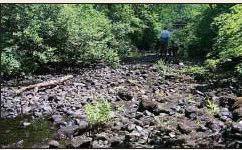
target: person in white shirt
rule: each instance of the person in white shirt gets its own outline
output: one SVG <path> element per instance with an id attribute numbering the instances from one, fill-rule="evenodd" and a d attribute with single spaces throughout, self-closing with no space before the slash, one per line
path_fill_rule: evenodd
<path id="1" fill-rule="evenodd" d="M 165 55 L 166 57 L 167 52 L 167 48 L 169 39 L 171 35 L 171 32 L 167 30 L 167 27 L 165 27 L 164 30 L 161 31 L 160 36 L 160 55 L 163 55 L 164 52 Z"/>

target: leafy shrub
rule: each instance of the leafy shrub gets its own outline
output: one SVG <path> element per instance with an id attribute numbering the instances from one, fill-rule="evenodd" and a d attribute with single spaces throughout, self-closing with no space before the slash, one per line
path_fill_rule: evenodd
<path id="1" fill-rule="evenodd" d="M 94 9 L 92 5 L 66 5 L 63 9 L 60 15 L 60 20 L 66 20 L 67 32 L 69 36 L 68 37 L 66 43 L 67 46 L 63 49 L 64 51 L 68 50 L 69 55 L 67 59 L 75 61 L 78 60 L 90 61 L 97 60 L 102 60 L 110 64 L 114 63 L 116 65 L 118 64 L 119 58 L 115 49 L 113 42 L 114 35 L 112 33 L 112 26 L 110 20 L 102 13 Z"/>
<path id="2" fill-rule="evenodd" d="M 7 75 L 11 74 L 15 74 L 19 72 L 20 70 L 20 63 L 16 58 L 12 52 L 12 50 L 8 49 L 10 50 L 5 50 L 5 51 L 1 53 L 1 68 L 2 72 L 0 73 Z"/>
<path id="3" fill-rule="evenodd" d="M 205 73 L 205 71 L 204 67 L 194 66 L 186 68 L 185 68 L 180 72 L 187 74 L 197 74 L 201 75 Z"/>
<path id="4" fill-rule="evenodd" d="M 222 14 L 215 18 L 214 21 L 213 25 L 218 27 L 218 35 L 216 38 L 216 42 L 214 45 L 214 49 L 215 49 L 214 53 L 215 57 L 217 56 L 220 62 L 220 64 L 230 64 L 229 68 L 232 69 L 239 63 L 241 62 L 242 58 L 242 37 L 241 39 L 242 33 L 242 27 L 241 29 L 242 23 L 242 17 L 241 19 L 242 11 L 242 5 L 235 5 L 229 9 L 229 12 L 225 13 Z"/>
<path id="5" fill-rule="evenodd" d="M 19 65 L 18 73 L 23 72 L 33 72 L 37 69 L 40 64 L 48 62 L 55 61 L 55 54 L 56 46 L 63 41 L 61 39 L 56 37 L 62 37 L 56 33 L 63 31 L 59 29 L 60 24 L 57 23 L 57 15 L 59 14 L 60 6 L 58 5 L 50 5 L 38 4 L 34 5 L 28 4 L 15 4 L 11 5 L 7 4 L 3 6 L 1 11 L 3 17 L 2 21 L 3 37 L 3 53 L 7 53 L 10 48 L 13 56 L 19 61 Z M 8 72 L 7 74 L 13 74 L 13 72 Z M 6 70 L 11 70 L 11 66 L 10 68 Z"/>
<path id="6" fill-rule="evenodd" d="M 219 63 L 219 60 L 209 59 L 208 58 L 205 62 L 206 68 L 207 68 L 212 71 L 215 71 Z"/>
<path id="7" fill-rule="evenodd" d="M 117 52 L 113 50 L 109 50 L 104 52 L 104 57 L 103 58 L 105 62 L 114 68 L 117 68 L 115 67 L 119 66 L 120 59 L 119 58 L 118 52 Z"/>
<path id="8" fill-rule="evenodd" d="M 132 37 L 137 37 L 137 33 L 140 33 L 143 28 L 143 24 L 141 19 L 136 16 L 134 10 L 133 5 L 127 4 L 111 4 L 107 5 L 97 5 L 95 6 L 97 10 L 102 12 L 108 17 L 111 22 L 112 26 L 113 39 L 111 47 L 118 51 L 119 54 L 124 55 L 128 51 L 135 49 L 135 41 L 134 43 Z"/>
<path id="9" fill-rule="evenodd" d="M 117 66 L 119 62 L 118 50 L 117 45 L 114 44 L 116 39 L 114 38 L 113 27 L 110 20 L 102 13 L 94 9 L 92 5 L 70 5 L 56 4 L 52 5 L 44 4 L 18 4 L 10 5 L 6 4 L 1 11 L 3 18 L 2 22 L 3 32 L 3 50 L 4 54 L 0 56 L 3 58 L 4 74 L 10 74 L 22 72 L 34 72 L 38 67 L 50 62 L 71 62 L 91 61 L 89 62 L 98 61 L 103 61 L 112 66 Z M 11 49 L 11 55 L 10 53 L 7 49 Z M 12 61 L 11 65 L 6 65 Z"/>
<path id="10" fill-rule="evenodd" d="M 190 10 L 190 14 L 189 15 L 191 16 L 190 20 L 183 30 L 182 33 L 183 31 L 182 37 L 185 37 L 182 41 L 184 45 L 185 50 L 188 56 L 193 57 L 207 58 L 206 57 L 207 53 L 213 51 L 213 46 L 215 42 L 214 38 L 216 38 L 218 30 L 218 27 L 214 26 L 212 26 L 214 19 L 215 18 L 221 14 L 229 11 L 229 8 L 233 6 L 235 4 L 201 4 L 203 5 L 199 5 L 192 7 L 194 8 Z"/>
<path id="11" fill-rule="evenodd" d="M 94 104 L 86 104 L 85 107 L 85 112 L 87 115 L 89 121 L 91 125 L 98 125 L 106 123 L 111 118 L 112 114 L 111 105 L 108 101 L 102 100 Z"/>

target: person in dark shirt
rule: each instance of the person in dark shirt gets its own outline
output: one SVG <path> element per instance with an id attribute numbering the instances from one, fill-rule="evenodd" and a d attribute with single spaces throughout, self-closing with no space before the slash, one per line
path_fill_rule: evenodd
<path id="1" fill-rule="evenodd" d="M 171 56 L 176 57 L 177 55 L 177 53 L 179 49 L 178 42 L 174 42 L 173 39 L 170 44 L 171 44 L 169 48 L 168 47 L 168 52 L 169 56 Z"/>

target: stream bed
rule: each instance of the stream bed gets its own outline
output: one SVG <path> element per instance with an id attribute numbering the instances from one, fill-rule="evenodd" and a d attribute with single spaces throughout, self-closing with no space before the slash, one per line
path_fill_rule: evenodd
<path id="1" fill-rule="evenodd" d="M 156 66 L 157 57 L 154 55 L 134 62 L 125 64 L 116 69 L 104 66 L 99 68 L 83 70 L 82 73 L 73 74 L 73 78 L 52 87 L 40 88 L 37 92 L 32 89 L 27 90 L 18 95 L 14 93 L 20 86 L 52 81 L 66 75 L 67 74 L 41 75 L 27 76 L 19 82 L 13 80 L 5 81 L 1 91 L 1 95 L 2 107 L 1 112 L 2 118 L 15 118 L 13 119 L 4 119 L 0 120 L 0 148 L 115 148 L 242 148 L 242 100 L 241 98 L 242 84 L 240 80 L 233 80 L 230 77 L 222 79 L 213 77 L 208 81 L 203 81 L 202 77 L 195 78 L 193 75 L 186 75 L 178 73 L 191 65 L 189 64 L 181 65 L 174 63 L 167 65 L 172 73 L 166 74 L 159 71 Z M 85 105 L 97 102 L 100 100 L 106 100 L 111 103 L 113 116 L 102 128 L 95 132 L 91 132 L 87 115 L 85 111 Z M 24 114 L 29 116 L 22 116 Z"/>

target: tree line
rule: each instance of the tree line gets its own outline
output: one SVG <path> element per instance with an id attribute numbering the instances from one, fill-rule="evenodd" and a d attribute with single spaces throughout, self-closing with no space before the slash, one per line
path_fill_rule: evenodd
<path id="1" fill-rule="evenodd" d="M 187 57 L 199 57 L 204 59 L 206 63 L 212 70 L 228 64 L 230 69 L 237 73 L 242 74 L 242 64 L 241 60 L 242 56 L 242 28 L 242 5 L 238 4 L 1 4 L 1 33 L 2 38 L 1 51 L 1 71 L 2 75 L 18 75 L 22 73 L 32 73 L 39 69 L 47 64 L 56 63 L 68 63 L 73 64 L 81 62 L 94 62 L 101 61 L 113 67 L 117 67 L 122 56 L 133 50 L 156 50 L 159 39 L 159 34 L 162 28 L 166 26 L 172 31 L 172 37 L 180 42 L 183 48 L 182 54 Z M 177 27 L 175 23 L 185 24 L 181 28 Z"/>

